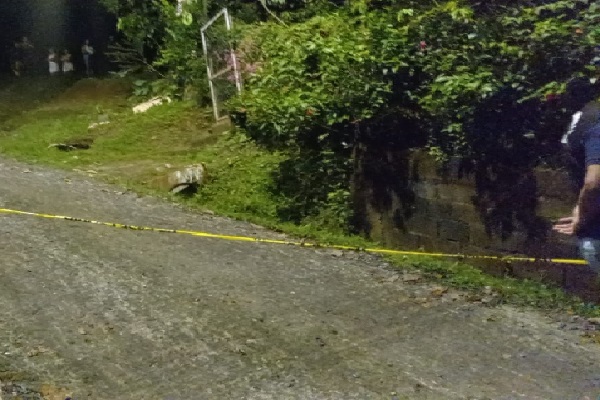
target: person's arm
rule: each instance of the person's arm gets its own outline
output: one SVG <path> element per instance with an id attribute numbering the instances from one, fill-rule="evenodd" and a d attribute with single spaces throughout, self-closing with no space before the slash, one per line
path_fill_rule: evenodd
<path id="1" fill-rule="evenodd" d="M 600 214 L 600 159 L 597 164 L 591 164 L 587 166 L 585 177 L 584 184 L 580 192 L 577 204 L 578 210 L 578 219 L 574 227 L 574 233 L 576 234 L 591 223 L 599 223 L 598 218 Z"/>
<path id="2" fill-rule="evenodd" d="M 579 217 L 575 229 L 575 233 L 577 233 L 591 224 L 598 223 L 598 217 L 600 213 L 600 129 L 596 128 L 589 133 L 589 137 L 585 141 L 585 159 L 586 171 L 584 180 L 584 184 L 580 192 L 577 205 L 579 209 Z"/>
<path id="3" fill-rule="evenodd" d="M 585 174 L 584 183 L 579 194 L 576 205 L 571 216 L 559 219 L 558 224 L 554 225 L 553 229 L 558 232 L 568 235 L 576 235 L 590 225 L 600 223 L 600 129 L 594 129 L 585 142 Z"/>
<path id="4" fill-rule="evenodd" d="M 585 159 L 586 169 L 585 173 L 584 184 L 579 194 L 578 200 L 573 212 L 572 216 L 559 219 L 561 220 L 552 228 L 557 232 L 570 235 L 576 235 L 591 224 L 596 224 L 600 223 L 600 130 L 595 130 L 585 142 Z"/>

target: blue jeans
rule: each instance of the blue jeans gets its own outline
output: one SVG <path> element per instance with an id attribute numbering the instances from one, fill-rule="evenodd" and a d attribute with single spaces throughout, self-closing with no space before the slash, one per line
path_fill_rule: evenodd
<path id="1" fill-rule="evenodd" d="M 598 274 L 600 274 L 600 239 L 583 238 L 579 238 L 578 241 L 580 253 L 583 258 L 587 261 L 591 269 Z"/>

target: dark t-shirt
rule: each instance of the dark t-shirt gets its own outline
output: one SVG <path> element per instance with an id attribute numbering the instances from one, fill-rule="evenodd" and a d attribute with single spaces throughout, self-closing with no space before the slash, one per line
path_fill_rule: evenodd
<path id="1" fill-rule="evenodd" d="M 583 184 L 583 175 L 589 165 L 600 165 L 600 104 L 593 102 L 584 107 L 580 119 L 569 138 L 568 141 L 575 164 L 576 172 L 580 177 L 578 186 L 581 188 Z M 578 236 L 600 239 L 600 219 L 583 231 Z M 600 198 L 597 205 L 600 207 Z"/>
<path id="2" fill-rule="evenodd" d="M 586 168 L 591 165 L 600 165 L 600 123 L 589 129 L 585 139 L 584 138 L 585 160 L 585 166 Z"/>

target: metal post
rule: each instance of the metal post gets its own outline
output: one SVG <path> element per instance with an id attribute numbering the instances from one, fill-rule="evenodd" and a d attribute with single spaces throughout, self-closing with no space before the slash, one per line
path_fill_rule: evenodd
<path id="1" fill-rule="evenodd" d="M 207 76 L 211 93 L 211 97 L 213 105 L 213 110 L 215 118 L 218 122 L 220 118 L 218 107 L 218 99 L 217 97 L 218 91 L 216 87 L 213 80 L 229 72 L 231 67 L 229 65 L 224 69 L 213 74 L 213 68 L 212 61 L 209 56 L 208 42 L 206 32 L 209 27 L 218 20 L 219 17 L 223 16 L 225 21 L 225 25 L 228 32 L 232 30 L 233 23 L 227 9 L 224 8 L 203 25 L 201 29 L 201 36 L 204 54 L 207 66 Z M 241 76 L 237 60 L 233 47 L 230 43 L 229 50 L 233 69 L 236 88 L 238 94 L 242 92 Z"/>
<path id="2" fill-rule="evenodd" d="M 214 87 L 212 79 L 212 67 L 210 58 L 208 56 L 208 42 L 206 39 L 206 30 L 217 16 L 211 20 L 207 23 L 200 29 L 200 33 L 202 37 L 202 49 L 204 53 L 204 58 L 206 61 L 206 75 L 208 79 L 208 86 L 210 89 L 210 95 L 213 105 L 213 113 L 217 122 L 219 119 L 219 111 L 217 107 L 217 98 Z"/>
<path id="3" fill-rule="evenodd" d="M 242 93 L 241 92 L 241 84 L 240 73 L 235 52 L 232 46 L 230 44 L 230 52 L 233 65 L 234 72 L 234 76 L 236 87 L 238 94 Z M 226 25 L 227 30 L 231 32 L 233 24 L 227 9 L 224 9 L 224 13 Z"/>

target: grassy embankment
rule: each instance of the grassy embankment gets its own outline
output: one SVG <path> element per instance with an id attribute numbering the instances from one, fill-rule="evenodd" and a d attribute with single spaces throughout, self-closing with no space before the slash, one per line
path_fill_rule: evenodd
<path id="1" fill-rule="evenodd" d="M 332 243 L 363 247 L 375 245 L 359 237 L 351 237 L 325 228 L 316 221 L 299 226 L 278 220 L 276 213 L 277 197 L 269 192 L 270 175 L 284 155 L 263 151 L 239 133 L 231 133 L 228 126 L 211 124 L 211 110 L 199 109 L 189 104 L 178 102 L 154 108 L 144 114 L 133 115 L 128 99 L 129 89 L 127 82 L 114 80 L 85 80 L 74 83 L 60 79 L 41 78 L 0 83 L 0 153 L 16 159 L 72 170 L 86 171 L 88 175 L 125 186 L 142 194 L 159 195 L 197 209 L 211 210 L 219 214 L 250 221 L 322 243 Z M 490 276 L 467 264 L 437 259 L 393 257 L 392 261 L 401 268 L 418 269 L 426 276 L 443 284 L 478 291 L 489 285 L 506 302 L 552 308 L 569 308 L 578 313 L 600 314 L 600 310 L 565 294 L 561 290 L 536 282 Z M 165 164 L 175 168 L 204 161 L 209 172 L 209 181 L 195 197 L 183 197 L 166 194 L 159 182 L 167 174 Z M 80 142 L 94 140 L 90 149 L 66 152 L 48 146 L 55 143 Z M 107 115 L 111 123 L 88 130 L 89 123 L 98 122 L 100 115 Z"/>

